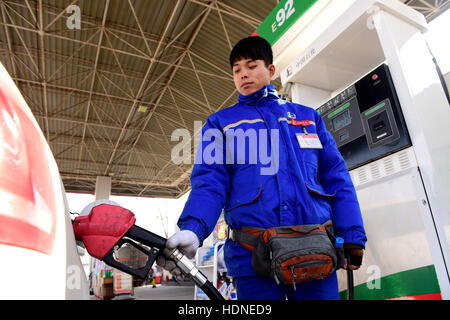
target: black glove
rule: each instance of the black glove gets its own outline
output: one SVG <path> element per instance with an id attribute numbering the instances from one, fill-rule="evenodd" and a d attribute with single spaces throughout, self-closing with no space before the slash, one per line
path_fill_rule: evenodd
<path id="1" fill-rule="evenodd" d="M 344 253 L 346 262 L 344 266 L 344 269 L 351 270 L 355 270 L 359 269 L 361 265 L 364 252 L 363 251 L 363 247 L 360 245 L 353 244 L 349 243 L 344 243 L 343 247 L 344 249 Z"/>

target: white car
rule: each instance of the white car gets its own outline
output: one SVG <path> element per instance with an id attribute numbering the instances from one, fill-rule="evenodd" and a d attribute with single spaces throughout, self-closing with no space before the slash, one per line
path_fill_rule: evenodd
<path id="1" fill-rule="evenodd" d="M 78 252 L 74 236 L 65 192 L 56 162 L 44 136 L 29 107 L 3 65 L 0 62 L 0 235 L 0 299 L 89 299 L 89 285 Z"/>

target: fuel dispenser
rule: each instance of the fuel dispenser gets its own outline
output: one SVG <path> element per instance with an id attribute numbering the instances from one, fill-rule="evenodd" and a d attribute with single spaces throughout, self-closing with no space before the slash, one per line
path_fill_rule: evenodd
<path id="1" fill-rule="evenodd" d="M 319 112 L 345 160 L 358 195 L 368 239 L 362 267 L 354 273 L 354 299 L 449 299 L 450 231 L 450 141 L 450 107 L 423 35 L 427 28 L 426 19 L 419 13 L 397 0 L 317 0 L 313 1 L 292 1 L 281 1 L 256 32 L 272 44 L 275 65 L 283 87 L 292 101 L 314 108 Z M 282 30 L 266 28 L 267 25 L 277 26 L 277 13 L 290 2 L 295 13 L 290 16 L 289 25 Z M 338 273 L 340 292 L 344 298 L 347 289 L 345 273 L 341 269 Z"/>
<path id="2" fill-rule="evenodd" d="M 337 143 L 338 148 L 345 160 L 348 168 L 350 170 L 410 146 L 411 143 L 403 116 L 387 64 L 383 64 L 378 67 L 325 103 L 316 110 L 321 114 L 327 128 Z"/>

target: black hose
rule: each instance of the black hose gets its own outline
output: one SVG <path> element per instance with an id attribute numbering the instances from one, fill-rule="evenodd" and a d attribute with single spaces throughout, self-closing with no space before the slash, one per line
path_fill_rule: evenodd
<path id="1" fill-rule="evenodd" d="M 347 285 L 348 289 L 347 290 L 348 295 L 348 300 L 354 300 L 354 284 L 353 271 L 348 269 L 347 270 Z M 346 254 L 347 264 L 347 269 L 351 262 L 351 256 L 350 254 Z"/>
<path id="2" fill-rule="evenodd" d="M 351 270 L 347 270 L 347 274 L 348 290 L 348 300 L 354 300 L 354 286 L 353 271 Z"/>
<path id="3" fill-rule="evenodd" d="M 207 281 L 200 287 L 207 296 L 212 300 L 217 301 L 221 301 L 225 300 L 221 293 L 216 289 L 210 281 Z"/>

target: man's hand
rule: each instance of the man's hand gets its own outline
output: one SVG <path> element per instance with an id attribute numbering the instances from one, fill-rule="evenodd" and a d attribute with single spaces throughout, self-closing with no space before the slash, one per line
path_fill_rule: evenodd
<path id="1" fill-rule="evenodd" d="M 199 239 L 196 234 L 189 230 L 183 230 L 176 233 L 166 241 L 166 246 L 169 250 L 177 248 L 182 253 L 190 259 L 194 258 L 195 255 L 199 246 Z"/>
<path id="2" fill-rule="evenodd" d="M 183 230 L 176 233 L 166 241 L 166 247 L 170 250 L 177 248 L 180 252 L 184 254 L 187 258 L 192 259 L 195 255 L 200 243 L 198 236 L 190 230 Z M 160 254 L 157 259 L 157 265 L 165 269 L 175 276 L 178 281 L 182 281 L 184 278 L 182 273 L 180 269 L 176 266 L 175 262 L 167 258 Z"/>
<path id="3" fill-rule="evenodd" d="M 349 270 L 356 270 L 360 268 L 362 262 L 363 254 L 363 247 L 359 245 L 353 244 L 348 243 L 348 244 L 344 243 L 344 252 L 345 256 L 344 265 L 344 269 Z M 348 256 L 350 259 L 350 261 L 348 261 Z"/>

